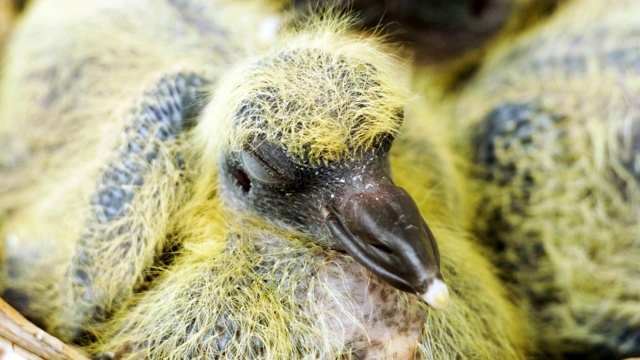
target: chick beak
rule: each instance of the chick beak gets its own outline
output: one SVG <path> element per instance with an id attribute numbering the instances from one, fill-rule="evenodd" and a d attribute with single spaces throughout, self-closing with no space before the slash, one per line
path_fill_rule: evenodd
<path id="1" fill-rule="evenodd" d="M 401 290 L 414 293 L 431 306 L 437 309 L 445 309 L 449 301 L 448 289 L 442 279 L 439 267 L 439 254 L 437 244 L 431 231 L 421 216 L 416 204 L 406 191 L 392 184 L 371 184 L 364 190 L 347 192 L 327 208 L 325 218 L 332 233 L 346 251 L 357 261 L 381 278 Z"/>

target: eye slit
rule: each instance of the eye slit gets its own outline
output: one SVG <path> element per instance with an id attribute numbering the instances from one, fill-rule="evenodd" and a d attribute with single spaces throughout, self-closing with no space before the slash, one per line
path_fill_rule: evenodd
<path id="1" fill-rule="evenodd" d="M 241 161 L 244 168 L 248 175 L 260 182 L 267 185 L 274 185 L 286 183 L 288 179 L 284 177 L 276 171 L 257 155 L 249 151 L 243 150 L 240 155 Z"/>

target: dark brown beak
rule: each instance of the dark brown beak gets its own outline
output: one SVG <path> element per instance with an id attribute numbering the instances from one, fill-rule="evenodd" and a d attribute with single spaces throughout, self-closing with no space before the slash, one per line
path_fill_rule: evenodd
<path id="1" fill-rule="evenodd" d="M 442 279 L 439 266 L 439 254 L 437 244 L 431 231 L 423 219 L 416 204 L 406 191 L 392 184 L 371 184 L 359 191 L 347 193 L 327 208 L 326 220 L 331 231 L 350 255 L 357 261 L 387 282 L 401 290 L 417 294 L 421 299 L 436 309 L 445 309 L 449 300 L 448 290 Z"/>

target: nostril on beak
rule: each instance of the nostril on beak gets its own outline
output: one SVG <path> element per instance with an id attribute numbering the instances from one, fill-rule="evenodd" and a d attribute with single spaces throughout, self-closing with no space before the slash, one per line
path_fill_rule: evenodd
<path id="1" fill-rule="evenodd" d="M 394 251 L 390 248 L 384 245 L 380 244 L 368 244 L 371 246 L 386 254 L 392 254 L 393 252 Z"/>

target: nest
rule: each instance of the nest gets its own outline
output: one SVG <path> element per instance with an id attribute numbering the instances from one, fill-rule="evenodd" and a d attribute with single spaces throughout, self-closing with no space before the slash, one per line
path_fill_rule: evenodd
<path id="1" fill-rule="evenodd" d="M 30 360 L 35 359 L 64 360 L 88 360 L 87 357 L 77 350 L 45 332 L 30 322 L 4 301 L 0 299 L 0 359 L 26 359 Z"/>

